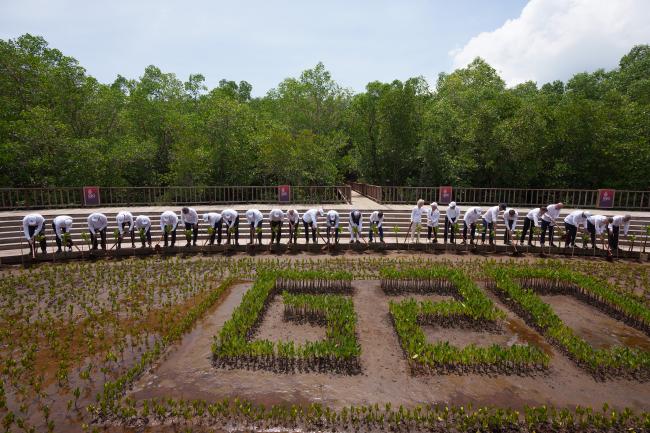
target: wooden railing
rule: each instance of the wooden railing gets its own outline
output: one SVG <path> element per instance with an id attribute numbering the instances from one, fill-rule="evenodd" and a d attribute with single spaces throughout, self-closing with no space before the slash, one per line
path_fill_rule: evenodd
<path id="1" fill-rule="evenodd" d="M 505 203 L 512 206 L 537 206 L 552 203 L 561 202 L 570 207 L 577 207 L 594 208 L 598 207 L 598 190 L 560 189 L 487 188 L 453 187 L 452 192 L 452 199 L 460 204 L 480 204 Z M 414 203 L 421 198 L 428 202 L 441 200 L 439 196 L 440 191 L 439 187 L 414 187 L 392 186 L 380 186 L 361 183 L 351 183 L 352 189 L 380 203 L 389 204 L 407 204 Z M 616 190 L 613 203 L 612 209 L 650 210 L 650 191 L 638 191 Z"/>
<path id="2" fill-rule="evenodd" d="M 195 204 L 230 203 L 279 203 L 279 186 L 221 186 L 187 187 L 169 186 L 167 187 L 99 187 L 100 206 L 133 205 Z M 51 188 L 0 188 L 0 209 L 34 209 L 77 207 L 84 206 L 83 188 L 79 187 L 55 187 Z M 349 203 L 351 199 L 351 186 L 343 186 L 291 186 L 287 203 Z"/>

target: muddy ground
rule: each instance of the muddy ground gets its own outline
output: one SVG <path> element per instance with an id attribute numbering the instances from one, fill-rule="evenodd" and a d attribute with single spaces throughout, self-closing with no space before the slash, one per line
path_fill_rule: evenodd
<path id="1" fill-rule="evenodd" d="M 650 384 L 621 379 L 598 382 L 558 351 L 493 296 L 488 294 L 507 315 L 507 325 L 502 334 L 490 334 L 467 330 L 424 327 L 430 342 L 444 337 L 458 344 L 536 344 L 552 356 L 549 373 L 525 377 L 500 375 L 491 377 L 476 374 L 415 376 L 411 375 L 389 318 L 388 301 L 397 297 L 385 296 L 378 281 L 353 281 L 355 293 L 352 297 L 358 317 L 358 336 L 361 347 L 362 374 L 353 376 L 312 373 L 282 374 L 260 371 L 215 369 L 211 362 L 211 346 L 214 336 L 238 305 L 251 283 L 237 284 L 216 310 L 209 314 L 149 372 L 136 382 L 129 395 L 137 399 L 172 396 L 176 398 L 216 400 L 236 396 L 264 404 L 320 402 L 338 408 L 352 404 L 380 404 L 407 405 L 440 403 L 464 405 L 491 405 L 521 408 L 525 405 L 588 406 L 599 408 L 606 402 L 617 408 L 629 407 L 638 410 L 650 410 Z M 578 334 L 599 347 L 608 347 L 614 344 L 631 344 L 646 349 L 650 346 L 650 338 L 620 322 L 611 319 L 592 307 L 567 296 L 544 297 Z M 325 329 L 283 322 L 281 298 L 277 297 L 264 318 L 257 337 L 301 341 L 322 337 Z M 434 301 L 445 298 L 433 295 L 428 298 Z"/>

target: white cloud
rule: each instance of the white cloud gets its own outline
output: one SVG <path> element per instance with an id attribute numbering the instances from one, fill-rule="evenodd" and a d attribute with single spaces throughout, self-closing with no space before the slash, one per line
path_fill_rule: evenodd
<path id="1" fill-rule="evenodd" d="M 481 33 L 474 37 L 463 47 L 449 52 L 455 68 L 464 67 L 476 57 L 482 57 L 496 69 L 509 86 L 529 80 L 544 83 L 559 79 L 566 81 L 576 73 L 604 68 L 609 69 L 616 67 L 621 57 L 637 44 L 650 43 L 650 0 L 530 0 L 519 17 L 505 22 L 501 27 L 493 31 Z"/>

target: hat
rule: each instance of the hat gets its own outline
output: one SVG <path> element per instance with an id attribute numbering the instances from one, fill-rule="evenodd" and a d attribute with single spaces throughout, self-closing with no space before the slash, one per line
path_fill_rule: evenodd
<path id="1" fill-rule="evenodd" d="M 209 214 L 207 213 L 206 213 L 202 215 L 202 220 L 205 222 L 207 222 L 209 218 Z"/>
<path id="2" fill-rule="evenodd" d="M 28 217 L 27 221 L 28 223 L 28 225 L 33 226 L 37 225 L 37 221 L 35 217 Z"/>
<path id="3" fill-rule="evenodd" d="M 124 214 L 121 214 L 117 215 L 117 222 L 119 223 L 123 223 L 125 219 L 125 218 Z"/>
<path id="4" fill-rule="evenodd" d="M 91 221 L 94 222 L 98 222 L 99 220 L 99 216 L 95 214 L 91 216 Z"/>
<path id="5" fill-rule="evenodd" d="M 65 226 L 67 227 L 71 227 L 73 223 L 73 222 L 72 218 L 66 218 L 64 222 Z"/>
<path id="6" fill-rule="evenodd" d="M 482 211 L 481 207 L 476 207 L 475 210 L 476 213 L 481 213 Z"/>
<path id="7" fill-rule="evenodd" d="M 584 218 L 588 218 L 591 217 L 591 213 L 588 211 L 584 211 L 582 214 Z"/>
<path id="8" fill-rule="evenodd" d="M 319 208 L 318 210 L 318 214 L 321 216 L 324 216 L 325 212 L 324 212 L 323 208 Z"/>
<path id="9" fill-rule="evenodd" d="M 454 208 L 456 206 L 456 202 L 455 201 L 451 201 L 449 204 L 449 207 Z"/>

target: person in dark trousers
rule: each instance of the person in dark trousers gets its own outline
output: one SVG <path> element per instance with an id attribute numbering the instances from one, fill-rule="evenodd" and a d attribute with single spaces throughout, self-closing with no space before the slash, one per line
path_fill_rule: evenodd
<path id="1" fill-rule="evenodd" d="M 278 246 L 280 243 L 283 220 L 285 216 L 284 212 L 280 209 L 272 209 L 269 213 L 269 218 L 271 229 L 271 245 L 274 241 Z"/>
<path id="2" fill-rule="evenodd" d="M 128 233 L 130 234 L 131 242 L 131 247 L 135 249 L 135 242 L 134 231 L 135 231 L 133 215 L 127 211 L 122 211 L 117 214 L 116 219 L 118 230 L 118 240 L 117 249 L 121 249 L 122 242 L 124 235 L 125 230 L 128 228 Z"/>
<path id="3" fill-rule="evenodd" d="M 320 208 L 318 209 L 310 209 L 304 213 L 302 218 L 305 232 L 305 237 L 307 245 L 309 242 L 309 235 L 311 231 L 313 241 L 316 245 L 318 242 L 317 238 L 317 234 L 318 226 L 317 228 L 318 220 L 318 216 L 325 216 L 324 209 Z"/>
<path id="4" fill-rule="evenodd" d="M 238 238 L 239 240 L 239 215 L 235 210 L 231 209 L 226 209 L 221 213 L 224 226 L 227 232 L 227 244 L 231 244 L 231 235 L 234 234 L 235 242 L 236 245 L 239 245 Z"/>
<path id="5" fill-rule="evenodd" d="M 609 233 L 610 249 L 615 252 L 619 247 L 619 239 L 620 229 L 623 225 L 623 234 L 627 237 L 630 225 L 631 219 L 631 215 L 627 214 L 625 215 L 617 215 L 612 218 L 612 221 L 609 226 Z"/>
<path id="6" fill-rule="evenodd" d="M 139 215 L 135 220 L 134 227 L 138 230 L 141 242 L 143 249 L 145 246 L 145 239 L 149 248 L 151 248 L 152 244 L 151 235 L 151 221 L 149 217 L 145 215 Z"/>
<path id="7" fill-rule="evenodd" d="M 608 225 L 613 222 L 613 218 L 602 215 L 594 215 L 587 218 L 587 229 L 591 236 L 592 249 L 598 249 L 596 242 L 596 236 L 605 233 L 608 229 Z"/>
<path id="8" fill-rule="evenodd" d="M 176 232 L 179 221 L 177 215 L 172 211 L 166 211 L 161 214 L 160 219 L 160 227 L 163 234 L 164 240 L 164 246 L 168 247 L 169 234 L 171 234 L 171 245 L 172 249 L 175 245 L 176 237 Z"/>
<path id="9" fill-rule="evenodd" d="M 516 226 L 518 218 L 518 213 L 514 208 L 504 210 L 503 219 L 505 224 L 504 237 L 504 245 L 510 245 L 513 238 L 514 240 L 514 233 Z"/>
<path id="10" fill-rule="evenodd" d="M 327 242 L 330 243 L 330 236 L 332 230 L 336 245 L 339 243 L 339 234 L 338 229 L 340 221 L 340 216 L 336 210 L 331 210 L 327 212 L 326 219 L 326 228 Z"/>
<path id="11" fill-rule="evenodd" d="M 355 210 L 351 211 L 349 217 L 349 225 L 350 239 L 350 243 L 357 242 L 355 243 L 360 243 L 360 239 L 362 235 L 363 226 L 362 219 L 362 215 L 361 211 L 355 209 Z"/>
<path id="12" fill-rule="evenodd" d="M 385 244 L 383 237 L 383 220 L 384 216 L 383 211 L 375 211 L 370 215 L 369 240 L 371 242 L 373 242 L 373 238 L 375 229 L 376 227 L 380 242 Z"/>
<path id="13" fill-rule="evenodd" d="M 496 206 L 490 207 L 482 217 L 483 226 L 482 237 L 482 243 L 486 242 L 485 241 L 486 235 L 489 229 L 489 244 L 492 245 L 494 244 L 494 234 L 496 231 L 496 229 L 500 212 L 506 209 L 506 205 L 502 203 Z"/>
<path id="14" fill-rule="evenodd" d="M 286 214 L 289 226 L 289 244 L 297 244 L 297 239 L 300 216 L 297 210 L 293 209 L 289 209 Z"/>
<path id="15" fill-rule="evenodd" d="M 575 247 L 575 241 L 577 236 L 577 232 L 580 225 L 583 225 L 583 230 L 587 230 L 588 225 L 587 220 L 591 215 L 589 212 L 585 211 L 578 210 L 570 213 L 564 218 L 565 229 L 566 233 L 565 244 L 565 248 L 571 247 Z"/>
<path id="16" fill-rule="evenodd" d="M 522 245 L 528 232 L 528 246 L 532 246 L 533 234 L 534 236 L 533 229 L 535 227 L 540 227 L 541 222 L 540 221 L 541 216 L 547 211 L 546 206 L 541 206 L 543 207 L 533 209 L 529 211 L 524 219 L 522 234 L 520 240 L 520 242 Z"/>
<path id="17" fill-rule="evenodd" d="M 249 224 L 249 234 L 250 236 L 248 245 L 252 245 L 254 242 L 254 237 L 256 237 L 259 245 L 263 244 L 262 243 L 262 232 L 263 214 L 257 209 L 249 209 L 245 214 L 246 219 Z"/>
<path id="18" fill-rule="evenodd" d="M 198 231 L 198 214 L 196 210 L 192 208 L 186 207 L 181 208 L 181 220 L 184 224 L 186 232 L 187 230 L 192 232 L 191 240 L 192 238 L 192 245 L 195 246 L 197 245 Z M 190 241 L 188 240 L 185 246 L 190 248 Z"/>
<path id="19" fill-rule="evenodd" d="M 99 234 L 101 241 L 101 246 L 102 250 L 106 251 L 106 233 L 108 221 L 106 216 L 101 213 L 93 213 L 88 216 L 88 228 L 90 233 L 93 251 L 98 249 L 98 243 L 97 234 Z"/>
<path id="20" fill-rule="evenodd" d="M 36 255 L 36 242 L 38 241 L 41 250 L 44 255 L 47 251 L 46 247 L 45 230 L 45 219 L 39 214 L 28 214 L 23 219 L 23 229 L 24 235 L 28 242 L 30 247 L 30 255 Z"/>
<path id="21" fill-rule="evenodd" d="M 564 206 L 562 202 L 546 206 L 546 211 L 541 217 L 541 224 L 540 245 L 543 249 L 545 242 L 547 229 L 549 236 L 549 242 L 551 247 L 557 247 L 554 243 L 554 232 L 555 222 L 559 215 L 561 210 Z"/>
<path id="22" fill-rule="evenodd" d="M 462 244 L 466 244 L 468 228 L 471 230 L 471 237 L 470 244 L 473 245 L 474 243 L 476 227 L 476 222 L 481 216 L 482 209 L 479 207 L 470 207 L 465 213 L 463 220 L 464 224 L 463 231 L 463 239 Z"/>
<path id="23" fill-rule="evenodd" d="M 62 245 L 65 234 L 69 233 L 71 229 L 73 224 L 73 219 L 69 216 L 63 215 L 61 216 L 57 216 L 53 221 L 52 226 L 55 233 L 55 238 L 57 246 L 57 253 L 62 253 Z M 66 247 L 70 250 L 72 250 L 73 244 L 72 239 L 69 235 L 67 238 Z"/>
<path id="24" fill-rule="evenodd" d="M 214 245 L 215 235 L 217 239 L 217 244 L 220 245 L 222 240 L 222 231 L 223 223 L 221 214 L 216 212 L 211 212 L 203 214 L 202 218 L 205 223 L 212 229 L 209 238 L 209 245 Z"/>
<path id="25" fill-rule="evenodd" d="M 460 209 L 457 205 L 455 201 L 450 202 L 446 211 L 445 217 L 444 236 L 444 242 L 447 243 L 448 233 L 451 244 L 455 243 L 455 237 L 454 226 L 457 222 L 460 215 Z"/>

